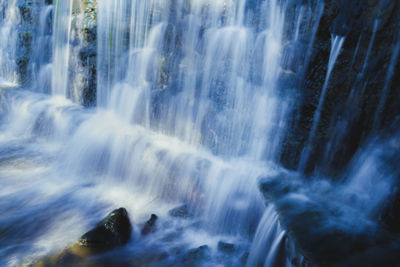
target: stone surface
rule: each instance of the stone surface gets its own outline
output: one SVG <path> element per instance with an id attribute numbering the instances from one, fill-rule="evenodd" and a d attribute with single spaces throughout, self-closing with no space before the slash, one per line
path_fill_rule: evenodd
<path id="1" fill-rule="evenodd" d="M 152 214 L 150 218 L 145 224 L 142 229 L 141 232 L 142 235 L 146 235 L 150 233 L 155 231 L 156 229 L 156 222 L 158 218 L 158 216 L 154 214 Z"/>
<path id="2" fill-rule="evenodd" d="M 190 212 L 188 207 L 186 204 L 172 209 L 167 213 L 172 217 L 181 218 L 189 218 L 193 216 Z"/>
<path id="3" fill-rule="evenodd" d="M 111 249 L 117 246 L 123 245 L 127 243 L 130 238 L 131 234 L 132 228 L 127 212 L 123 207 L 112 212 L 104 219 L 92 230 L 84 234 L 79 240 L 79 245 L 86 247 L 104 249 Z"/>
<path id="4" fill-rule="evenodd" d="M 58 253 L 44 259 L 34 264 L 34 267 L 56 267 L 61 266 L 65 267 L 74 266 L 107 266 L 107 264 L 103 265 L 103 262 L 90 261 L 90 258 L 106 252 L 118 246 L 124 245 L 129 241 L 132 229 L 132 228 L 127 211 L 123 208 L 119 208 L 112 212 L 105 218 L 92 230 L 86 233 L 79 239 L 77 244 Z"/>

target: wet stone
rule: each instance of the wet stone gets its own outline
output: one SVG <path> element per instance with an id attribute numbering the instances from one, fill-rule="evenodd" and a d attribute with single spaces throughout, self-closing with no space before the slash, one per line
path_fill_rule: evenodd
<path id="1" fill-rule="evenodd" d="M 185 205 L 180 206 L 170 210 L 168 213 L 171 217 L 180 218 L 189 218 L 193 216 L 190 212 L 188 207 L 185 203 Z"/>
<path id="2" fill-rule="evenodd" d="M 206 245 L 204 245 L 197 248 L 191 249 L 186 253 L 185 254 L 182 260 L 182 262 L 188 266 L 195 266 L 205 260 L 209 259 L 210 257 L 211 252 L 209 247 Z"/>
<path id="3" fill-rule="evenodd" d="M 221 241 L 219 241 L 218 244 L 218 250 L 224 253 L 228 253 L 230 254 L 235 252 L 236 250 L 236 248 L 234 244 L 229 243 Z"/>
<path id="4" fill-rule="evenodd" d="M 132 227 L 127 212 L 123 207 L 112 212 L 104 219 L 93 229 L 82 236 L 79 240 L 79 245 L 86 247 L 102 249 L 109 249 L 126 244 L 130 238 Z"/>
<path id="5" fill-rule="evenodd" d="M 155 231 L 155 225 L 158 218 L 158 216 L 154 214 L 152 214 L 150 219 L 146 222 L 141 231 L 142 236 L 143 235 L 146 235 L 150 233 Z"/>

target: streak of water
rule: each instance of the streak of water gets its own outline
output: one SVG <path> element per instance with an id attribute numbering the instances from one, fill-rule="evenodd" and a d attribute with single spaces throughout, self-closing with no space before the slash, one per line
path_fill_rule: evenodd
<path id="1" fill-rule="evenodd" d="M 376 133 L 381 124 L 380 117 L 381 119 L 381 114 L 383 111 L 385 103 L 386 103 L 391 84 L 395 69 L 398 63 L 398 59 L 400 51 L 400 41 L 398 41 L 393 50 L 391 59 L 389 67 L 387 73 L 384 86 L 381 93 L 380 100 L 377 107 L 374 118 L 373 123 L 373 133 Z"/>
<path id="2" fill-rule="evenodd" d="M 0 84 L 5 83 L 18 83 L 17 70 L 16 60 L 17 56 L 17 42 L 18 34 L 16 30 L 20 21 L 20 16 L 17 5 L 17 0 L 1 0 L 0 3 L 0 67 Z"/>
<path id="3" fill-rule="evenodd" d="M 311 128 L 308 139 L 305 146 L 303 151 L 301 157 L 299 164 L 299 170 L 304 171 L 310 155 L 315 135 L 320 122 L 321 115 L 324 104 L 329 82 L 330 77 L 338 57 L 340 53 L 346 37 L 340 36 L 332 36 L 331 45 L 331 50 L 328 65 L 327 71 L 324 83 L 321 92 L 317 108 L 314 114 L 313 122 Z"/>

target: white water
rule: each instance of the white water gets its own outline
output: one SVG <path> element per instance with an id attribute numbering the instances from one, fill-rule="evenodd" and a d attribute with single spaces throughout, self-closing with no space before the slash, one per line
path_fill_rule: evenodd
<path id="1" fill-rule="evenodd" d="M 1 0 L 0 3 L 0 67 L 0 86 L 5 83 L 10 84 L 17 84 L 18 82 L 16 61 L 17 55 L 17 41 L 18 35 L 16 29 L 20 21 L 20 15 L 18 11 L 17 4 L 17 0 Z"/>
<path id="2" fill-rule="evenodd" d="M 35 81 L 32 90 L 39 92 L 51 92 L 52 97 L 20 91 L 3 94 L 2 130 L 0 140 L 3 152 L 2 169 L 4 197 L 15 200 L 15 210 L 1 217 L 2 224 L 9 228 L 7 238 L 16 239 L 18 245 L 3 247 L 0 252 L 3 265 L 13 265 L 25 261 L 29 262 L 65 247 L 113 208 L 120 206 L 126 207 L 136 227 L 152 213 L 157 213 L 164 224 L 171 225 L 167 210 L 181 204 L 186 204 L 195 217 L 187 222 L 176 221 L 184 228 L 185 238 L 181 240 L 175 238 L 169 243 L 160 240 L 170 231 L 168 227 L 150 240 L 150 244 L 160 242 L 166 250 L 174 244 L 190 248 L 208 244 L 217 260 L 216 244 L 221 238 L 240 243 L 241 250 L 229 261 L 235 261 L 245 249 L 257 226 L 264 209 L 264 202 L 257 188 L 258 177 L 273 174 L 277 168 L 274 163 L 285 127 L 285 117 L 289 111 L 290 99 L 279 94 L 278 83 L 285 39 L 299 40 L 300 36 L 300 24 L 314 19 L 311 11 L 314 6 L 294 7 L 288 3 L 272 0 L 251 7 L 247 1 L 194 1 L 189 4 L 184 1 L 169 3 L 162 1 L 98 1 L 98 109 L 85 111 L 65 98 L 79 103 L 79 74 L 76 55 L 82 41 L 79 31 L 82 7 L 74 6 L 73 1 L 56 1 L 53 7 L 44 7 L 39 15 L 39 32 L 35 35 L 31 70 Z M 48 17 L 53 10 L 52 60 L 43 57 L 42 47 L 50 41 L 45 29 Z M 291 9 L 298 13 L 292 36 L 285 37 L 284 30 L 286 15 Z M 49 209 L 55 214 L 51 219 L 43 216 Z M 254 15 L 259 19 L 256 27 L 251 21 Z M 127 248 L 137 250 L 137 246 L 132 242 Z M 276 256 L 273 249 L 269 257 L 272 262 Z M 40 225 L 47 225 L 48 231 L 42 231 Z M 23 209 L 19 216 L 16 209 Z M 20 198 L 29 194 L 29 199 Z"/>
<path id="3" fill-rule="evenodd" d="M 69 64 L 71 48 L 70 45 L 71 38 L 72 16 L 73 0 L 64 1 L 66 0 L 56 0 L 54 4 L 53 43 L 53 60 L 52 83 L 52 94 L 55 95 L 67 96 L 68 89 L 69 85 L 69 80 L 68 76 L 69 72 Z"/>
<path id="4" fill-rule="evenodd" d="M 31 61 L 32 63 L 30 67 L 33 82 L 32 86 L 32 90 L 37 92 L 46 93 L 52 93 L 52 67 L 53 67 L 51 55 L 52 55 L 52 37 L 51 20 L 53 13 L 53 6 L 51 5 L 41 7 L 39 15 L 40 15 L 38 23 L 38 31 L 33 41 L 33 49 Z"/>
<path id="5" fill-rule="evenodd" d="M 271 204 L 266 210 L 262 218 L 255 234 L 254 239 L 252 243 L 251 252 L 246 266 L 250 267 L 255 266 L 273 267 L 276 266 L 291 266 L 291 264 L 284 261 L 285 257 L 281 258 L 277 258 L 278 253 L 285 253 L 285 246 L 284 244 L 286 235 L 286 231 L 282 229 L 282 228 L 278 220 L 278 215 L 276 212 L 274 207 Z"/>

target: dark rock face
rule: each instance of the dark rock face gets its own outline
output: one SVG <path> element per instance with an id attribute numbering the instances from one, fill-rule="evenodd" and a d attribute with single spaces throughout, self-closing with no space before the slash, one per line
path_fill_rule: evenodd
<path id="1" fill-rule="evenodd" d="M 351 203 L 356 200 L 355 196 L 345 196 L 343 188 L 335 188 L 319 182 L 302 181 L 299 177 L 293 174 L 283 173 L 274 177 L 263 178 L 260 182 L 260 190 L 269 203 L 273 203 L 279 215 L 279 221 L 286 231 L 289 239 L 293 241 L 300 253 L 305 256 L 306 260 L 318 266 L 395 266 L 400 259 L 399 248 L 400 237 L 395 234 L 389 232 L 382 226 L 377 218 L 371 218 L 352 206 Z M 369 260 L 373 265 L 366 264 Z"/>
<path id="2" fill-rule="evenodd" d="M 375 0 L 363 1 L 335 1 L 327 0 L 314 44 L 309 66 L 302 86 L 304 90 L 296 100 L 292 118 L 283 145 L 281 160 L 284 166 L 290 169 L 296 169 L 303 149 L 306 144 L 320 96 L 326 74 L 330 50 L 331 34 L 346 36 L 345 42 L 332 73 L 328 86 L 324 105 L 322 109 L 321 118 L 311 150 L 311 154 L 306 169 L 307 174 L 316 170 L 332 177 L 339 176 L 358 148 L 371 136 L 389 127 L 400 114 L 400 107 L 397 103 L 400 99 L 400 77 L 394 75 L 390 80 L 387 100 L 374 130 L 374 119 L 382 94 L 388 74 L 391 58 L 398 41 L 400 22 L 400 5 L 398 1 L 379 1 Z M 369 58 L 367 54 L 375 27 L 376 33 Z M 287 60 L 287 68 L 294 70 L 292 62 Z M 394 73 L 398 73 L 400 69 L 400 64 L 396 64 Z"/>
<path id="3" fill-rule="evenodd" d="M 91 43 L 83 47 L 79 52 L 79 57 L 80 63 L 85 73 L 83 82 L 82 95 L 82 104 L 87 107 L 94 106 L 96 103 L 96 98 L 97 92 L 96 94 L 97 82 L 97 70 L 96 66 L 97 58 L 97 50 L 96 46 Z"/>
<path id="4" fill-rule="evenodd" d="M 104 219 L 92 230 L 86 233 L 79 239 L 79 243 L 81 246 L 100 249 L 109 249 L 126 244 L 130 238 L 131 234 L 132 228 L 127 212 L 123 207 L 112 212 Z"/>
<path id="5" fill-rule="evenodd" d="M 155 231 L 155 225 L 158 218 L 158 216 L 154 214 L 152 214 L 151 217 L 145 224 L 141 231 L 141 232 L 142 235 L 146 235 L 150 233 Z"/>

